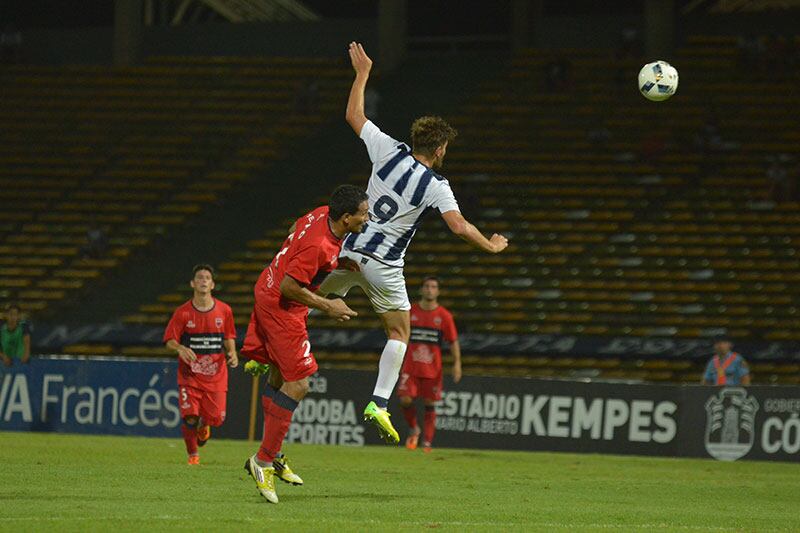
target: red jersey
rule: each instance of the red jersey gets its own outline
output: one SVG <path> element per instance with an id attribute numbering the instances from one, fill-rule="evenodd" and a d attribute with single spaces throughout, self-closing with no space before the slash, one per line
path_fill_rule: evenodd
<path id="1" fill-rule="evenodd" d="M 236 333 L 231 307 L 214 297 L 214 306 L 207 311 L 199 311 L 193 305 L 191 299 L 176 309 L 165 331 L 163 340 L 166 344 L 171 339 L 193 350 L 197 357 L 195 362 L 188 364 L 179 358 L 178 384 L 189 386 L 208 391 L 227 391 L 228 383 L 228 376 L 223 343 L 223 339 L 236 339 Z"/>
<path id="2" fill-rule="evenodd" d="M 313 292 L 317 290 L 329 273 L 336 268 L 343 241 L 334 234 L 330 227 L 328 214 L 329 210 L 328 206 L 322 206 L 296 220 L 296 229 L 284 242 L 279 253 L 275 256 L 270 264 L 261 274 L 255 286 L 256 301 L 265 303 L 271 311 L 281 310 L 304 320 L 308 312 L 308 306 L 288 299 L 281 294 L 280 285 L 285 276 L 290 276 L 302 286 Z"/>
<path id="3" fill-rule="evenodd" d="M 436 378 L 441 375 L 442 364 L 441 355 L 441 347 L 444 341 L 451 343 L 457 339 L 457 330 L 451 313 L 441 305 L 429 311 L 423 309 L 415 302 L 410 309 L 411 332 L 410 340 L 404 361 L 403 372 L 415 377 L 430 378 Z"/>

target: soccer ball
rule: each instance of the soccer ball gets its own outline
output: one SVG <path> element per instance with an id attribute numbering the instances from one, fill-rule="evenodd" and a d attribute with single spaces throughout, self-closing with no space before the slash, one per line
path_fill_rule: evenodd
<path id="1" fill-rule="evenodd" d="M 667 62 L 658 60 L 645 65 L 640 71 L 638 77 L 638 87 L 644 97 L 652 101 L 662 101 L 668 99 L 677 91 L 679 79 L 677 70 Z"/>

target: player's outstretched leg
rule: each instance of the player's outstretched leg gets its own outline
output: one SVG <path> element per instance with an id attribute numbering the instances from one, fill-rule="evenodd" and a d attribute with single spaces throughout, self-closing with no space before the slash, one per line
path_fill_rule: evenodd
<path id="1" fill-rule="evenodd" d="M 270 503 L 278 504 L 279 500 L 276 492 L 274 479 L 276 470 L 272 467 L 263 467 L 258 464 L 257 459 L 257 453 L 246 460 L 244 467 L 251 477 L 255 480 L 257 488 L 262 496 Z"/>

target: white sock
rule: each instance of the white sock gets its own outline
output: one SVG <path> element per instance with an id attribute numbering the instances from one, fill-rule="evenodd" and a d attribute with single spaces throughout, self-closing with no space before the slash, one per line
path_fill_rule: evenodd
<path id="1" fill-rule="evenodd" d="M 380 358 L 378 375 L 373 395 L 380 398 L 387 399 L 390 397 L 398 379 L 400 370 L 402 366 L 407 346 L 406 344 L 398 340 L 389 339 L 386 344 Z"/>

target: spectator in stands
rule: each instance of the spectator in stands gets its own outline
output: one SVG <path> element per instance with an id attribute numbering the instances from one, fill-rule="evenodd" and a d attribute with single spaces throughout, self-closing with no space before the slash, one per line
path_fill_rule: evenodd
<path id="1" fill-rule="evenodd" d="M 799 169 L 792 166 L 794 161 L 792 156 L 785 153 L 781 153 L 767 158 L 768 166 L 766 172 L 769 189 L 767 194 L 768 198 L 777 203 L 789 202 L 797 200 L 797 172 Z"/>
<path id="2" fill-rule="evenodd" d="M 666 151 L 670 143 L 669 138 L 672 132 L 657 130 L 653 130 L 644 135 L 640 143 L 639 150 L 639 157 L 642 162 L 650 164 L 657 164 Z"/>
<path id="3" fill-rule="evenodd" d="M 5 316 L 5 321 L 0 327 L 0 357 L 7 368 L 13 365 L 15 359 L 24 364 L 28 363 L 30 358 L 31 329 L 27 321 L 21 319 L 21 310 L 17 305 L 11 304 L 6 307 Z"/>
<path id="4" fill-rule="evenodd" d="M 766 73 L 767 81 L 779 81 L 785 79 L 790 62 L 789 57 L 790 50 L 788 41 L 784 36 L 777 34 L 773 34 L 767 38 L 765 45 L 766 53 L 763 58 L 763 67 Z"/>
<path id="5" fill-rule="evenodd" d="M 296 101 L 296 108 L 299 113 L 304 114 L 315 114 L 318 108 L 319 92 L 319 85 L 317 81 L 313 79 L 311 79 L 302 84 L 297 94 Z"/>
<path id="6" fill-rule="evenodd" d="M 545 74 L 546 90 L 549 92 L 558 92 L 569 91 L 571 84 L 571 64 L 569 60 L 563 57 L 559 57 L 545 64 Z"/>
<path id="7" fill-rule="evenodd" d="M 737 150 L 740 146 L 738 142 L 726 140 L 722 136 L 716 109 L 709 109 L 708 115 L 701 129 L 695 133 L 693 140 L 693 144 L 696 151 L 702 156 L 699 168 L 700 177 L 706 177 L 716 172 L 716 162 L 712 156 L 721 152 L 727 152 Z"/>
<path id="8" fill-rule="evenodd" d="M 751 75 L 756 74 L 759 70 L 763 68 L 764 44 L 754 33 L 739 37 L 737 42 L 738 54 L 738 59 L 740 71 Z"/>
<path id="9" fill-rule="evenodd" d="M 750 374 L 748 365 L 744 358 L 739 354 L 732 351 L 733 345 L 731 339 L 726 336 L 720 336 L 715 339 L 714 346 L 714 355 L 708 363 L 701 383 L 705 385 L 728 386 L 745 386 L 750 385 Z"/>
<path id="10" fill-rule="evenodd" d="M 20 53 L 22 42 L 22 36 L 20 31 L 11 24 L 7 24 L 0 35 L 0 63 L 5 64 L 15 64 L 20 62 Z"/>
<path id="11" fill-rule="evenodd" d="M 622 59 L 639 58 L 642 54 L 642 40 L 638 29 L 628 26 L 623 29 L 620 35 L 620 44 L 617 53 L 618 59 Z"/>
<path id="12" fill-rule="evenodd" d="M 598 126 L 589 130 L 587 134 L 587 138 L 591 144 L 598 148 L 605 148 L 608 143 L 613 139 L 613 134 L 611 130 L 603 124 L 606 121 L 600 121 Z"/>
<path id="13" fill-rule="evenodd" d="M 103 228 L 95 222 L 92 222 L 87 232 L 86 237 L 87 241 L 81 250 L 83 258 L 99 258 L 104 254 L 108 246 L 108 238 Z"/>

